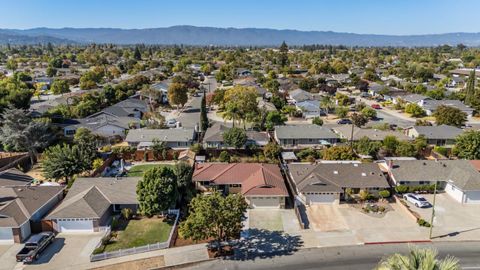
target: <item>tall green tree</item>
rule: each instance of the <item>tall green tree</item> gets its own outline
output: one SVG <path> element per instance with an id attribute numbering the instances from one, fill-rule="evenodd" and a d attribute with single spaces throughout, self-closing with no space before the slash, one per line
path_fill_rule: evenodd
<path id="1" fill-rule="evenodd" d="M 471 71 L 468 78 L 465 90 L 465 103 L 468 105 L 473 106 L 478 104 L 479 102 L 480 101 L 476 100 L 477 94 L 476 96 L 476 91 L 475 87 L 476 79 L 475 69 Z"/>
<path id="2" fill-rule="evenodd" d="M 52 92 L 56 95 L 62 94 L 70 92 L 69 86 L 66 80 L 55 80 L 52 84 L 50 88 Z"/>
<path id="3" fill-rule="evenodd" d="M 182 83 L 171 83 L 168 89 L 168 99 L 170 104 L 175 105 L 177 106 L 177 110 L 179 109 L 179 105 L 183 107 L 188 100 L 188 89 L 186 85 Z"/>
<path id="4" fill-rule="evenodd" d="M 247 137 L 246 133 L 244 129 L 234 127 L 228 130 L 223 133 L 223 139 L 226 145 L 239 149 L 243 147 L 246 143 L 247 141 Z"/>
<path id="5" fill-rule="evenodd" d="M 68 183 L 74 175 L 85 171 L 91 169 L 92 163 L 88 152 L 84 151 L 77 145 L 72 146 L 65 144 L 61 145 L 57 145 L 47 148 L 42 155 L 42 169 L 44 177 L 57 180 L 62 179 L 67 183 Z"/>
<path id="6" fill-rule="evenodd" d="M 460 109 L 448 106 L 442 105 L 438 106 L 433 115 L 435 118 L 437 126 L 438 125 L 449 125 L 459 127 L 463 126 L 467 120 L 467 114 L 461 111 Z"/>
<path id="7" fill-rule="evenodd" d="M 353 113 L 350 118 L 351 118 L 352 123 L 351 128 L 351 132 L 350 145 L 352 152 L 353 150 L 353 142 L 354 128 L 355 126 L 359 128 L 360 128 L 366 124 L 368 122 L 368 118 L 362 114 Z"/>
<path id="8" fill-rule="evenodd" d="M 135 60 L 141 60 L 142 58 L 142 56 L 138 46 L 136 46 L 134 50 L 134 54 L 133 56 Z"/>
<path id="9" fill-rule="evenodd" d="M 459 261 L 455 257 L 449 256 L 443 259 L 437 259 L 438 253 L 435 249 L 425 248 L 411 247 L 409 253 L 405 255 L 397 253 L 389 256 L 381 260 L 379 264 L 376 269 L 379 270 L 425 270 L 460 270 L 461 268 Z"/>
<path id="10" fill-rule="evenodd" d="M 142 180 L 137 183 L 137 198 L 139 202 L 139 209 L 142 214 L 147 216 L 151 216 L 160 212 L 167 210 L 175 204 L 178 195 L 177 184 L 174 171 L 168 167 L 154 167 L 145 172 Z"/>
<path id="11" fill-rule="evenodd" d="M 286 67 L 288 64 L 288 46 L 284 40 L 279 48 L 279 63 L 281 67 Z"/>
<path id="12" fill-rule="evenodd" d="M 44 121 L 33 121 L 23 110 L 10 107 L 4 111 L 0 118 L 1 122 L 0 131 L 0 142 L 8 149 L 16 151 L 24 151 L 29 153 L 32 166 L 36 159 L 36 155 L 38 150 L 47 146 L 50 141 L 54 136 L 50 133 L 49 124 Z"/>
<path id="13" fill-rule="evenodd" d="M 206 100 L 206 95 L 205 91 L 204 91 L 201 102 L 200 113 L 200 123 L 201 131 L 204 132 L 208 129 L 209 123 L 207 115 Z"/>
<path id="14" fill-rule="evenodd" d="M 226 197 L 217 192 L 207 195 L 198 195 L 190 201 L 189 214 L 186 220 L 180 224 L 179 232 L 182 237 L 196 241 L 205 240 L 213 237 L 220 247 L 220 241 L 227 241 L 234 238 L 237 238 L 242 229 L 242 221 L 245 217 L 245 214 L 248 206 L 243 197 L 238 194 L 230 194 Z"/>
<path id="15" fill-rule="evenodd" d="M 480 131 L 471 130 L 459 135 L 456 139 L 456 144 L 454 150 L 454 152 L 459 158 L 472 160 L 476 160 L 480 159 Z"/>

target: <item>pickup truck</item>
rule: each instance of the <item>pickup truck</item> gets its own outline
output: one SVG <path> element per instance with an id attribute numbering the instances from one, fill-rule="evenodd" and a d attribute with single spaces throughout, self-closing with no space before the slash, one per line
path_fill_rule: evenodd
<path id="1" fill-rule="evenodd" d="M 43 233 L 32 235 L 25 243 L 24 248 L 17 253 L 16 258 L 17 262 L 30 263 L 37 259 L 41 253 L 48 245 L 52 243 L 55 237 L 55 234 L 51 232 L 43 232 Z"/>

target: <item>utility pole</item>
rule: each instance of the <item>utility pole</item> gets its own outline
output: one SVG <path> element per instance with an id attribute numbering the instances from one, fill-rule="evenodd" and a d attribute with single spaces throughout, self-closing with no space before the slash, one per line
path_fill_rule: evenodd
<path id="1" fill-rule="evenodd" d="M 434 189 L 434 193 L 432 209 L 432 213 L 430 222 L 429 239 L 432 239 L 433 223 L 434 222 L 435 210 L 436 197 L 437 189 L 437 181 L 435 181 Z"/>

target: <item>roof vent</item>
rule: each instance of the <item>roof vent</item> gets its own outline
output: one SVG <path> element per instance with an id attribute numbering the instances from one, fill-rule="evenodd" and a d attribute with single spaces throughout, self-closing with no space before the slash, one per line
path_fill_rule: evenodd
<path id="1" fill-rule="evenodd" d="M 333 171 L 334 174 L 338 174 L 338 171 L 334 170 L 336 171 Z"/>
<path id="2" fill-rule="evenodd" d="M 358 164 L 356 163 L 353 164 L 354 167 L 358 167 Z"/>
<path id="3" fill-rule="evenodd" d="M 361 174 L 362 176 L 366 176 L 366 173 L 362 172 Z"/>

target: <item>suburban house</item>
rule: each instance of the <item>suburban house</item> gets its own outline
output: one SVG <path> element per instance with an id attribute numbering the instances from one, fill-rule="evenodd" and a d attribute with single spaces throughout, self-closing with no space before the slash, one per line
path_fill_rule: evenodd
<path id="1" fill-rule="evenodd" d="M 361 128 L 355 127 L 353 133 L 353 141 L 357 141 L 365 137 L 373 141 L 383 141 L 385 137 L 390 136 L 394 136 L 398 138 L 396 139 L 403 140 L 413 140 L 413 139 L 400 132 L 391 130 L 382 130 L 370 128 Z M 341 137 L 339 138 L 350 140 L 351 137 L 352 127 L 351 125 L 343 125 L 337 126 L 331 129 Z"/>
<path id="2" fill-rule="evenodd" d="M 102 110 L 102 111 L 89 116 L 89 118 L 93 118 L 105 112 L 112 115 L 119 117 L 131 117 L 141 119 L 144 113 L 148 111 L 148 105 L 146 101 L 138 99 L 132 98 L 127 99 L 119 102 Z"/>
<path id="3" fill-rule="evenodd" d="M 437 182 L 439 189 L 444 189 L 447 194 L 460 203 L 471 204 L 480 204 L 480 174 L 473 163 L 468 160 L 393 160 L 379 164 L 387 171 L 393 185 L 405 185 L 410 186 L 431 185 Z"/>
<path id="4" fill-rule="evenodd" d="M 118 116 L 105 112 L 100 112 L 95 116 L 91 116 L 87 118 L 79 119 L 74 119 L 68 120 L 66 125 L 64 125 L 64 135 L 68 137 L 69 136 L 74 136 L 77 129 L 81 128 L 85 128 L 89 130 L 93 133 L 100 136 L 108 138 L 111 137 L 119 136 L 123 138 L 126 136 L 127 132 L 130 128 L 140 128 L 140 119 L 135 117 L 122 117 Z"/>
<path id="5" fill-rule="evenodd" d="M 221 191 L 225 194 L 234 193 L 239 193 L 243 195 L 251 208 L 285 208 L 285 201 L 288 196 L 288 192 L 282 174 L 278 165 L 273 164 L 253 163 L 202 163 L 196 164 L 192 179 L 197 189 L 203 192 L 208 192 L 213 190 L 217 190 Z"/>
<path id="6" fill-rule="evenodd" d="M 120 211 L 124 208 L 129 208 L 136 212 L 138 205 L 136 190 L 137 183 L 142 179 L 139 177 L 134 177 L 112 178 L 105 177 L 103 178 L 77 178 L 62 203 L 47 215 L 44 219 L 52 222 L 50 223 L 55 232 L 96 232 L 101 231 L 110 225 L 111 218 L 112 214 Z"/>
<path id="7" fill-rule="evenodd" d="M 406 136 L 414 139 L 422 135 L 426 138 L 427 144 L 431 145 L 442 146 L 453 146 L 455 143 L 456 137 L 462 134 L 463 130 L 459 128 L 453 126 L 443 125 L 438 126 L 413 126 L 405 129 L 404 131 Z"/>
<path id="8" fill-rule="evenodd" d="M 230 128 L 220 123 L 215 123 L 212 127 L 208 128 L 203 138 L 204 148 L 215 148 L 219 149 L 229 147 L 224 143 L 223 136 L 224 132 L 230 129 Z M 269 137 L 267 132 L 262 132 L 251 130 L 246 131 L 247 139 L 246 145 L 251 145 L 262 146 L 266 145 L 269 141 Z"/>
<path id="9" fill-rule="evenodd" d="M 295 104 L 296 108 L 302 112 L 304 118 L 307 119 L 311 118 L 318 117 L 325 114 L 324 110 L 320 108 L 320 101 L 316 100 L 305 100 L 307 101 L 302 101 Z"/>
<path id="10" fill-rule="evenodd" d="M 30 185 L 33 181 L 34 179 L 30 176 L 26 174 L 15 168 L 11 168 L 0 172 L 0 188 L 3 187 L 9 187 L 26 186 Z"/>
<path id="11" fill-rule="evenodd" d="M 399 95 L 395 97 L 392 101 L 394 104 L 398 103 L 398 100 L 401 100 L 407 103 L 414 103 L 419 105 L 422 100 L 429 100 L 430 98 L 423 95 L 417 94 L 410 94 L 406 95 Z"/>
<path id="12" fill-rule="evenodd" d="M 171 80 L 169 79 L 152 85 L 152 89 L 154 89 L 161 93 L 161 97 L 162 103 L 168 103 L 168 90 L 170 83 L 171 85 Z"/>
<path id="13" fill-rule="evenodd" d="M 278 143 L 281 146 L 285 148 L 296 148 L 317 147 L 323 145 L 330 145 L 339 142 L 339 136 L 333 132 L 329 129 L 321 126 L 315 125 L 309 124 L 311 125 L 293 125 L 275 126 L 274 134 L 274 138 Z"/>
<path id="14" fill-rule="evenodd" d="M 299 199 L 308 205 L 314 204 L 337 203 L 343 199 L 347 189 L 351 189 L 354 194 L 358 194 L 360 190 L 366 190 L 374 195 L 380 190 L 391 188 L 384 174 L 376 163 L 334 162 L 336 163 L 320 163 L 316 164 L 298 163 L 292 163 L 288 165 L 289 177 Z"/>
<path id="15" fill-rule="evenodd" d="M 28 239 L 32 232 L 38 232 L 42 231 L 41 226 L 41 220 L 63 197 L 64 187 L 56 186 L 20 186 L 18 187 L 4 187 L 0 188 L 0 244 L 7 244 L 20 243 Z"/>
<path id="16" fill-rule="evenodd" d="M 126 137 L 125 141 L 131 146 L 137 147 L 139 149 L 149 148 L 153 145 L 153 141 L 157 139 L 162 142 L 165 142 L 167 147 L 174 149 L 187 149 L 191 146 L 194 141 L 195 135 L 195 130 L 193 129 L 182 128 L 170 129 L 147 129 L 143 128 L 141 129 L 133 129 L 129 131 Z"/>
<path id="17" fill-rule="evenodd" d="M 312 94 L 302 89 L 295 89 L 295 90 L 288 92 L 288 96 L 287 101 L 288 99 L 289 103 L 294 104 L 308 100 L 312 100 L 314 99 Z"/>
<path id="18" fill-rule="evenodd" d="M 432 115 L 436 110 L 439 106 L 447 106 L 451 107 L 456 108 L 465 113 L 467 116 L 469 118 L 473 116 L 474 109 L 466 105 L 462 102 L 458 100 L 440 100 L 424 99 L 426 100 L 422 100 L 417 104 L 419 105 L 424 109 L 427 115 Z"/>

